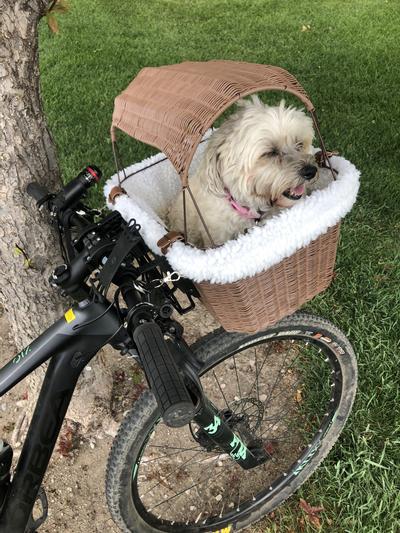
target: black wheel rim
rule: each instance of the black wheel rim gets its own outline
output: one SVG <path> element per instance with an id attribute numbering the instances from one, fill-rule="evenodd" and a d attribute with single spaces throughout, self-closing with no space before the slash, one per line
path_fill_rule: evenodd
<path id="1" fill-rule="evenodd" d="M 155 420 L 141 449 L 137 463 L 133 466 L 131 492 L 134 505 L 145 522 L 162 531 L 198 531 L 221 528 L 244 517 L 272 498 L 304 470 L 317 453 L 324 438 L 332 425 L 342 394 L 342 379 L 341 368 L 334 347 L 339 348 L 320 335 L 298 334 L 282 331 L 269 338 L 260 336 L 243 343 L 209 363 L 202 374 L 202 382 L 206 393 L 217 406 L 237 413 L 260 402 L 265 406 L 261 424 L 257 410 L 249 418 L 249 429 L 265 439 L 266 451 L 272 456 L 267 465 L 277 462 L 278 455 L 287 455 L 288 447 L 283 443 L 292 441 L 291 449 L 300 448 L 284 464 L 279 460 L 276 471 L 263 476 L 260 472 L 264 465 L 245 472 L 231 460 L 227 461 L 216 450 L 208 451 L 194 439 L 187 428 L 175 431 L 171 446 L 167 441 L 168 429 L 156 434 L 163 425 L 159 420 Z M 282 433 L 282 421 L 287 420 L 287 414 L 293 415 L 295 406 L 304 427 L 294 437 L 303 436 L 304 442 L 293 442 L 293 428 L 287 424 L 286 433 Z M 268 393 L 262 392 L 262 372 L 279 362 Z M 238 358 L 243 358 L 257 370 L 253 374 L 250 387 L 243 378 L 243 363 Z M 314 399 L 306 389 L 316 378 L 324 387 L 325 399 L 317 387 L 313 390 Z M 305 407 L 314 406 L 317 398 L 318 411 L 311 411 L 315 420 L 310 421 L 305 414 Z M 232 384 L 227 391 L 226 380 L 235 381 L 236 393 L 232 396 Z M 214 393 L 210 393 L 210 384 L 206 380 L 214 381 Z M 253 490 L 242 481 L 252 479 Z M 298 373 L 301 368 L 308 374 L 307 379 Z M 199 470 L 199 476 L 193 479 L 193 468 Z M 214 488 L 203 491 L 199 489 L 200 485 Z M 186 434 L 177 438 L 176 433 L 186 430 Z M 260 347 L 267 351 L 261 359 Z M 311 362 L 319 362 L 311 372 Z M 255 350 L 252 361 L 248 351 Z M 230 374 L 222 365 L 230 365 Z M 205 474 L 211 465 L 212 475 Z M 283 350 L 286 355 L 280 356 L 278 350 Z M 289 380 L 282 384 L 287 375 L 291 376 Z M 324 377 L 319 373 L 324 367 Z M 233 498 L 233 486 L 237 497 Z M 204 501 L 199 497 L 203 493 Z"/>

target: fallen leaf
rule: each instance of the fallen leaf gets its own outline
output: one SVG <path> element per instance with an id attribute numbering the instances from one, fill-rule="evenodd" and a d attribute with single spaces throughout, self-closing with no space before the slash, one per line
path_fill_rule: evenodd
<path id="1" fill-rule="evenodd" d="M 125 381 L 126 377 L 125 372 L 123 371 L 115 371 L 114 374 L 114 380 L 119 383 L 121 383 Z"/>
<path id="2" fill-rule="evenodd" d="M 301 31 L 304 32 L 312 31 L 311 30 L 311 25 L 309 24 L 305 24 L 307 25 L 302 25 Z"/>
<path id="3" fill-rule="evenodd" d="M 311 524 L 317 528 L 318 529 L 322 528 L 321 527 L 321 522 L 319 517 L 315 515 L 307 515 L 307 517 Z"/>
<path id="4" fill-rule="evenodd" d="M 295 401 L 300 404 L 303 400 L 302 394 L 302 390 L 297 388 L 295 396 Z"/>
<path id="5" fill-rule="evenodd" d="M 68 425 L 65 429 L 64 433 L 60 435 L 58 446 L 58 452 L 65 457 L 69 457 L 70 454 L 73 448 L 73 440 L 74 434 L 73 429 L 69 426 Z"/>
<path id="6" fill-rule="evenodd" d="M 27 269 L 32 267 L 32 260 L 30 259 L 25 259 L 24 262 L 24 268 L 26 268 Z"/>
<path id="7" fill-rule="evenodd" d="M 267 452 L 269 456 L 273 456 L 276 452 L 278 449 L 278 442 L 276 441 L 271 440 L 264 443 L 264 448 L 266 452 Z"/>
<path id="8" fill-rule="evenodd" d="M 59 33 L 59 30 L 58 23 L 55 17 L 52 13 L 49 13 L 46 18 L 47 18 L 47 23 L 52 33 Z"/>
<path id="9" fill-rule="evenodd" d="M 133 389 L 132 399 L 135 401 L 139 398 L 142 393 L 146 388 L 146 385 L 143 383 L 142 383 L 134 385 Z"/>
<path id="10" fill-rule="evenodd" d="M 321 527 L 321 521 L 319 516 L 318 515 L 320 512 L 324 510 L 324 506 L 312 506 L 303 499 L 299 499 L 299 507 L 306 513 L 306 517 L 311 524 L 318 529 L 322 528 Z"/>
<path id="11" fill-rule="evenodd" d="M 306 514 L 310 514 L 312 515 L 317 514 L 324 510 L 324 506 L 312 506 L 305 501 L 302 497 L 299 501 L 299 505 L 301 509 L 305 511 Z"/>
<path id="12" fill-rule="evenodd" d="M 50 10 L 51 13 L 59 13 L 63 14 L 68 12 L 70 8 L 69 3 L 65 0 L 56 0 Z"/>

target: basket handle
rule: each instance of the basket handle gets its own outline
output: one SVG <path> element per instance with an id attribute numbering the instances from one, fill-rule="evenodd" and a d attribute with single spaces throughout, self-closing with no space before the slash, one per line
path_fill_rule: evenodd
<path id="1" fill-rule="evenodd" d="M 327 165 L 330 166 L 326 153 L 314 107 L 307 93 L 294 76 L 280 67 L 242 62 L 217 60 L 205 62 L 188 62 L 160 67 L 142 69 L 130 84 L 115 100 L 111 131 L 112 140 L 115 145 L 115 130 L 119 129 L 142 142 L 152 145 L 164 152 L 176 169 L 184 188 L 188 186 L 188 172 L 195 152 L 204 134 L 220 115 L 240 98 L 262 91 L 281 91 L 290 93 L 297 97 L 311 114 Z"/>

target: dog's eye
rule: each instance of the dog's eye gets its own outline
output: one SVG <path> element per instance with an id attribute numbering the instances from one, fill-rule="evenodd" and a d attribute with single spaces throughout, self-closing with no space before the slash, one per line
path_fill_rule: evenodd
<path id="1" fill-rule="evenodd" d="M 276 149 L 271 149 L 271 150 L 262 154 L 262 157 L 272 157 L 279 156 L 280 154 L 278 150 Z"/>
<path id="2" fill-rule="evenodd" d="M 303 144 L 302 142 L 297 142 L 295 146 L 296 150 L 298 151 L 302 150 L 304 145 Z"/>

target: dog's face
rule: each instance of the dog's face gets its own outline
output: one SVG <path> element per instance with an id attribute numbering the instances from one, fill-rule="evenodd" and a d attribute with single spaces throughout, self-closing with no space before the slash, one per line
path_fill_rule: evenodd
<path id="1" fill-rule="evenodd" d="M 207 155 L 208 186 L 211 192 L 223 194 L 224 188 L 229 190 L 233 197 L 244 205 L 260 210 L 266 210 L 272 206 L 289 207 L 298 201 L 305 193 L 305 182 L 315 177 L 317 169 L 311 150 L 314 134 L 312 120 L 301 110 L 286 107 L 283 102 L 278 106 L 266 106 L 256 96 L 250 100 L 241 101 L 237 112 L 226 120 L 210 139 Z"/>

